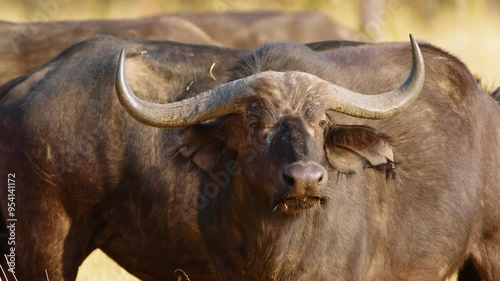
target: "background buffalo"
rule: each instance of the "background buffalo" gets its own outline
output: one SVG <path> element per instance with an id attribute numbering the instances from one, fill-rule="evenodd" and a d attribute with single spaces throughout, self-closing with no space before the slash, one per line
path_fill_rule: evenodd
<path id="1" fill-rule="evenodd" d="M 100 34 L 107 34 L 123 38 L 133 39 L 138 38 L 154 40 L 166 40 L 189 43 L 220 45 L 220 43 L 214 40 L 194 24 L 177 17 L 158 16 L 139 19 L 117 20 L 58 21 L 54 22 L 20 23 L 0 22 L 0 76 L 0 85 L 14 78 L 30 71 L 52 59 L 64 49 L 78 42 Z"/>
<path id="2" fill-rule="evenodd" d="M 255 48 L 265 43 L 290 40 L 306 43 L 311 42 L 331 40 L 344 40 L 365 41 L 369 40 L 369 37 L 351 30 L 334 22 L 324 13 L 313 11 L 286 13 L 274 11 L 256 11 L 254 12 L 230 12 L 220 13 L 216 12 L 202 13 L 192 13 L 186 12 L 177 14 L 178 17 L 191 21 L 213 38 L 228 47 L 243 48 Z"/>

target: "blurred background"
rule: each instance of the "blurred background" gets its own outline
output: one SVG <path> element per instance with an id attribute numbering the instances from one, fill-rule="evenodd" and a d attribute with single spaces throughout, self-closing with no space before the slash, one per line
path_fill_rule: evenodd
<path id="1" fill-rule="evenodd" d="M 403 0 L 355 0 L 351 1 L 339 0 L 228 0 L 89 0 L 85 1 L 67 0 L 0 0 L 0 20 L 25 23 L 61 20 L 79 20 L 101 18 L 117 19 L 126 18 L 135 18 L 168 13 L 187 12 L 214 12 L 268 10 L 288 12 L 310 10 L 321 11 L 338 24 L 360 33 L 370 40 L 375 42 L 388 41 L 407 41 L 409 32 L 414 34 L 417 39 L 429 42 L 440 47 L 461 59 L 478 78 L 485 89 L 490 92 L 500 85 L 500 0 L 423 0 L 419 1 Z M 100 251 L 96 251 L 83 263 L 78 280 L 136 280 L 107 258 Z"/>

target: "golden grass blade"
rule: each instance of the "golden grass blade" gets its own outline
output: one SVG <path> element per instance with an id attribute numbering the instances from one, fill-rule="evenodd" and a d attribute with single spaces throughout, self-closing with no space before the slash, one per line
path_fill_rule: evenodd
<path id="1" fill-rule="evenodd" d="M 7 255 L 5 253 L 4 256 L 8 266 L 9 266 L 9 270 L 11 269 L 8 259 Z M 15 274 L 13 273 L 15 272 L 11 272 L 15 280 L 15 281 L 19 281 L 18 280 Z"/>
<path id="2" fill-rule="evenodd" d="M 174 272 L 178 274 L 178 278 L 177 281 L 182 281 L 182 278 L 185 278 L 186 281 L 191 281 L 188 275 L 184 271 L 180 269 L 176 269 Z"/>
<path id="3" fill-rule="evenodd" d="M 7 276 L 6 278 L 6 274 L 2 266 L 1 265 L 0 263 L 0 268 L 6 281 L 8 281 Z M 0 281 L 2 280 L 0 277 Z"/>

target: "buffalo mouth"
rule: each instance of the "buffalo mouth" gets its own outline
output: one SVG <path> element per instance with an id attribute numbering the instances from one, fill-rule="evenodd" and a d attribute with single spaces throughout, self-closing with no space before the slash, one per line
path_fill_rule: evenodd
<path id="1" fill-rule="evenodd" d="M 325 201 L 323 197 L 315 196 L 296 196 L 294 197 L 289 197 L 277 200 L 275 199 L 273 212 L 280 212 L 289 215 L 293 215 L 310 208 L 321 205 Z"/>

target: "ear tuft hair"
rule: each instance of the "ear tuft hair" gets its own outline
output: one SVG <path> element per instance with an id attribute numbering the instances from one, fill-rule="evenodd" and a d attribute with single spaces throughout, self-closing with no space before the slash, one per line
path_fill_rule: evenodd
<path id="1" fill-rule="evenodd" d="M 371 168 L 380 171 L 385 171 L 388 178 L 395 176 L 395 167 L 396 163 L 394 159 L 394 152 L 388 136 L 378 132 L 373 128 L 366 126 L 354 126 L 334 125 L 327 131 L 325 144 L 327 157 L 331 165 L 342 173 L 352 173 L 367 168 Z"/>

